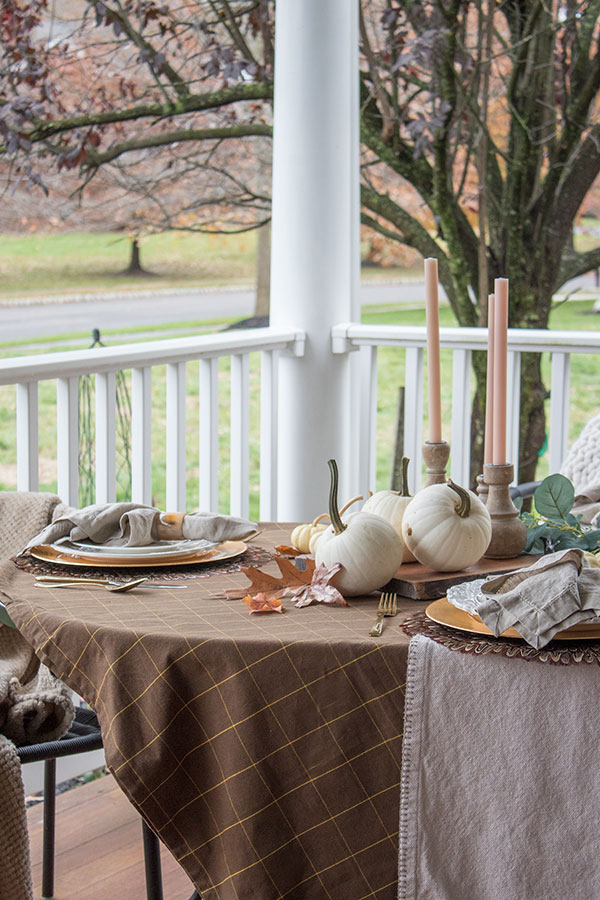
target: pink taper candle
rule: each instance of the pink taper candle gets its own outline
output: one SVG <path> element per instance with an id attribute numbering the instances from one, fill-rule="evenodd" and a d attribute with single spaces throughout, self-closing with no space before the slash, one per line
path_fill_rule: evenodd
<path id="1" fill-rule="evenodd" d="M 441 415 L 440 343 L 439 332 L 438 293 L 438 261 L 434 258 L 425 258 L 426 317 L 428 376 L 429 420 L 429 443 L 442 443 Z"/>
<path id="2" fill-rule="evenodd" d="M 494 292 L 495 296 L 494 335 L 495 346 L 494 353 L 494 376 L 493 395 L 494 399 L 492 460 L 494 465 L 506 465 L 506 414 L 507 392 L 507 338 L 508 316 L 508 279 L 498 277 L 494 284 Z"/>
<path id="3" fill-rule="evenodd" d="M 484 452 L 484 464 L 492 464 L 493 452 L 493 409 L 494 405 L 493 394 L 494 372 L 494 339 L 495 331 L 494 314 L 495 306 L 493 293 L 488 296 L 488 338 L 487 361 L 486 390 L 485 427 Z"/>

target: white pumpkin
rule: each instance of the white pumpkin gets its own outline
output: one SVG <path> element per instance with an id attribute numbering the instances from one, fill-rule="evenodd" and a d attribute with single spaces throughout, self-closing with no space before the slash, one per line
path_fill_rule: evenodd
<path id="1" fill-rule="evenodd" d="M 342 520 L 337 507 L 337 492 L 338 474 L 335 460 L 329 460 L 331 475 L 331 485 L 329 503 L 330 526 L 320 535 L 315 551 L 316 566 L 323 564 L 327 566 L 339 563 L 343 566 L 330 582 L 345 596 L 355 596 L 368 593 L 386 584 L 393 576 L 402 562 L 403 548 L 402 539 L 385 519 L 370 513 L 361 512 L 351 513 Z"/>
<path id="2" fill-rule="evenodd" d="M 366 501 L 362 509 L 363 512 L 369 512 L 380 516 L 392 525 L 400 537 L 402 537 L 402 521 L 405 510 L 412 498 L 408 489 L 407 471 L 409 462 L 407 457 L 402 458 L 402 490 L 398 492 L 390 490 L 376 492 Z M 415 558 L 404 542 L 404 551 L 403 562 L 414 562 Z"/>
<path id="3" fill-rule="evenodd" d="M 322 525 L 317 529 L 315 528 L 310 536 L 308 543 L 308 550 L 303 551 L 306 553 L 312 553 L 314 555 L 317 548 L 317 544 L 319 539 L 328 526 L 326 525 Z M 362 493 L 357 496 L 359 497 L 354 497 L 345 504 L 340 510 L 340 517 L 356 502 L 363 499 Z M 326 512 L 324 514 L 328 519 L 329 517 Z M 320 515 L 319 518 L 323 518 Z M 294 546 L 298 546 L 295 543 Z"/>
<path id="4" fill-rule="evenodd" d="M 411 501 L 404 512 L 402 530 L 405 543 L 420 563 L 437 571 L 459 571 L 477 562 L 487 550 L 491 539 L 492 529 L 489 512 L 476 495 L 449 480 L 446 484 L 433 484 L 422 489 Z"/>
<path id="5" fill-rule="evenodd" d="M 328 514 L 324 513 L 314 519 L 312 523 L 306 523 L 296 526 L 291 533 L 290 540 L 291 545 L 302 553 L 308 553 L 310 541 L 313 536 L 322 533 L 327 527 L 327 523 L 321 523 L 321 520 L 328 518 Z"/>

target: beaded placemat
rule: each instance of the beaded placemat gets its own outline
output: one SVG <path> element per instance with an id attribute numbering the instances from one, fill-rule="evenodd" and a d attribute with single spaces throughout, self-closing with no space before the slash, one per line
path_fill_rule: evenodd
<path id="1" fill-rule="evenodd" d="M 507 657 L 525 660 L 536 660 L 543 663 L 566 665 L 577 663 L 593 663 L 600 664 L 600 641 L 578 642 L 551 642 L 543 648 L 538 650 L 530 646 L 523 640 L 481 636 L 457 631 L 434 622 L 428 618 L 423 610 L 408 617 L 400 626 L 405 633 L 412 637 L 418 634 L 422 634 L 453 651 L 478 655 L 493 653 L 500 654 Z"/>
<path id="2" fill-rule="evenodd" d="M 36 559 L 28 555 L 14 558 L 15 564 L 21 569 L 35 575 L 59 575 L 72 574 L 74 579 L 87 578 L 123 577 L 124 573 L 129 577 L 145 576 L 151 581 L 163 582 L 205 578 L 214 575 L 229 574 L 237 572 L 246 567 L 263 565 L 274 559 L 274 554 L 261 547 L 250 546 L 243 554 L 235 559 L 219 561 L 211 564 L 194 564 L 157 568 L 137 566 L 132 568 L 108 567 L 83 567 L 71 568 Z"/>

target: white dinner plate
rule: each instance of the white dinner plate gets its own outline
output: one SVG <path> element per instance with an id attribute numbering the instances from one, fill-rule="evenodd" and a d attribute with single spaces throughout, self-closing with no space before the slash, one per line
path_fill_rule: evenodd
<path id="1" fill-rule="evenodd" d="M 159 541 L 149 545 L 131 547 L 121 545 L 99 544 L 83 541 L 63 541 L 49 545 L 59 552 L 67 552 L 71 555 L 84 556 L 88 559 L 110 557 L 120 557 L 132 559 L 161 556 L 167 558 L 174 558 L 194 552 L 203 551 L 215 546 L 215 542 L 200 539 L 196 540 Z"/>
<path id="2" fill-rule="evenodd" d="M 240 556 L 247 550 L 247 545 L 240 541 L 226 541 L 216 544 L 211 544 L 208 548 L 184 553 L 178 552 L 176 556 L 165 553 L 132 557 L 132 556 L 100 554 L 93 556 L 65 549 L 62 544 L 48 545 L 40 545 L 30 548 L 29 553 L 33 558 L 63 566 L 106 568 L 127 568 L 162 567 L 192 565 L 207 565 Z"/>

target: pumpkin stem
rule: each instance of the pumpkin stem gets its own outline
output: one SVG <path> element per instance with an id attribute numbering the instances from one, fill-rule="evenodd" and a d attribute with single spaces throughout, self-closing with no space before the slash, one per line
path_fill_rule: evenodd
<path id="1" fill-rule="evenodd" d="M 348 527 L 342 521 L 339 513 L 337 500 L 339 475 L 336 461 L 331 458 L 328 462 L 331 478 L 329 500 L 329 514 L 332 526 L 336 535 L 340 534 Z"/>
<path id="2" fill-rule="evenodd" d="M 407 497 L 411 496 L 409 491 L 408 484 L 408 467 L 410 460 L 406 457 L 402 457 L 402 488 L 399 496 Z"/>
<path id="3" fill-rule="evenodd" d="M 350 500 L 339 510 L 340 516 L 346 512 L 348 508 L 358 501 L 364 499 L 362 495 L 357 495 Z"/>
<path id="4" fill-rule="evenodd" d="M 447 483 L 458 495 L 461 501 L 455 506 L 456 512 L 460 517 L 465 518 L 470 516 L 471 500 L 468 492 L 462 487 L 453 482 L 450 478 Z"/>
<path id="5" fill-rule="evenodd" d="M 327 513 L 322 513 L 313 520 L 312 525 L 313 526 L 315 526 L 322 520 L 329 517 Z"/>

